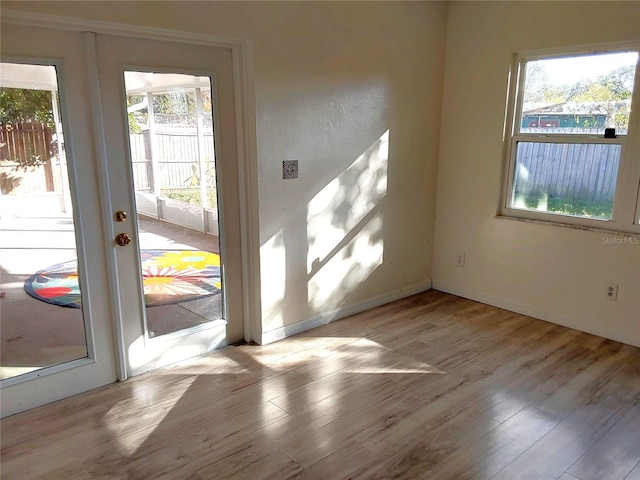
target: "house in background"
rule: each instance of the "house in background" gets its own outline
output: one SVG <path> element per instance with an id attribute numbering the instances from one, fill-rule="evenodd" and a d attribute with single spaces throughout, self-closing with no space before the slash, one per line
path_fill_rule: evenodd
<path id="1" fill-rule="evenodd" d="M 479 301 L 640 347 L 640 245 L 615 231 L 579 229 L 547 223 L 521 221 L 498 215 L 504 176 L 503 133 L 510 64 L 514 53 L 639 40 L 640 3 L 630 2 L 8 2 L 2 6 L 28 25 L 55 15 L 72 18 L 75 26 L 112 22 L 134 27 L 172 30 L 245 41 L 249 72 L 248 103 L 255 106 L 245 130 L 253 158 L 244 187 L 255 215 L 248 218 L 245 242 L 255 267 L 244 278 L 244 303 L 256 314 L 245 322 L 245 339 L 264 344 L 341 317 L 432 288 Z M 299 179 L 282 180 L 283 160 L 298 160 Z M 607 301 L 603 292 L 610 281 L 620 286 L 616 302 Z M 464 269 L 456 265 L 463 254 Z"/>

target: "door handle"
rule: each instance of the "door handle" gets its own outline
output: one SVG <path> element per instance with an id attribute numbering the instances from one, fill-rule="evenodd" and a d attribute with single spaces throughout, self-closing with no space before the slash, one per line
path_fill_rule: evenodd
<path id="1" fill-rule="evenodd" d="M 127 217 L 127 213 L 126 212 L 122 210 L 119 210 L 114 213 L 114 218 L 116 222 L 123 222 L 125 221 Z"/>
<path id="2" fill-rule="evenodd" d="M 115 238 L 115 242 L 118 246 L 122 246 L 123 247 L 128 245 L 131 241 L 131 239 L 129 235 L 125 233 L 118 233 Z"/>

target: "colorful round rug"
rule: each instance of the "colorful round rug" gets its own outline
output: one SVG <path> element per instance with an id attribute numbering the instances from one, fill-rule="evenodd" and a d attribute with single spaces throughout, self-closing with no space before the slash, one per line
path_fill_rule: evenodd
<path id="1" fill-rule="evenodd" d="M 185 302 L 221 293 L 220 258 L 218 254 L 202 251 L 185 251 L 141 250 L 141 261 L 145 302 L 147 307 Z M 37 299 L 51 304 L 76 308 L 81 308 L 81 296 L 78 282 L 77 259 L 57 264 L 37 272 L 25 281 L 24 288 L 29 295 Z"/>

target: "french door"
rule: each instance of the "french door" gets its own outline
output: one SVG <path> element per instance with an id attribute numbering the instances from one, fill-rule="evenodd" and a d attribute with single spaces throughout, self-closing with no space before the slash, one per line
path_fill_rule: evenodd
<path id="1" fill-rule="evenodd" d="M 39 156 L 13 152 L 1 163 L 20 167 L 31 174 L 51 163 L 61 171 L 59 185 L 51 181 L 42 207 L 61 203 L 61 213 L 26 215 L 26 198 L 33 203 L 35 196 L 3 185 L 0 226 L 15 234 L 15 244 L 9 245 L 0 257 L 3 277 L 3 302 L 2 330 L 21 327 L 25 329 L 2 341 L 15 344 L 28 336 L 44 358 L 35 363 L 29 356 L 2 360 L 2 417 L 191 357 L 243 339 L 239 196 L 236 160 L 236 128 L 231 50 L 210 46 L 14 25 L 2 25 L 2 87 L 18 89 L 9 93 L 51 91 L 56 147 Z M 47 328 L 68 330 L 81 340 L 56 357 L 48 355 L 59 347 L 37 346 Z M 45 242 L 28 253 L 35 266 L 12 267 L 11 260 L 36 236 Z M 52 256 L 52 232 L 61 225 L 66 226 L 67 258 Z M 47 87 L 34 83 L 41 69 Z"/>
<path id="2" fill-rule="evenodd" d="M 204 353 L 218 346 L 242 339 L 242 305 L 240 259 L 240 238 L 235 118 L 231 50 L 219 48 L 97 34 L 95 38 L 100 89 L 100 107 L 103 124 L 108 200 L 110 205 L 106 229 L 114 240 L 121 234 L 132 240 L 126 245 L 111 244 L 114 252 L 121 324 L 121 336 L 128 375 L 133 375 L 192 356 Z M 141 129 L 148 133 L 146 155 L 135 155 L 134 140 Z M 178 225 L 183 236 L 177 239 L 163 233 L 164 242 L 157 244 L 158 231 L 169 225 Z M 204 234 L 204 243 L 193 244 L 183 237 L 198 232 Z M 154 268 L 147 252 L 161 252 L 160 263 Z M 189 289 L 204 287 L 202 298 L 190 298 Z M 164 289 L 165 304 L 148 307 Z M 122 222 L 115 220 L 116 212 L 135 212 Z M 136 167 L 136 158 L 145 159 L 144 171 Z M 137 208 L 146 215 L 136 215 Z M 197 197 L 185 199 L 183 194 Z"/>

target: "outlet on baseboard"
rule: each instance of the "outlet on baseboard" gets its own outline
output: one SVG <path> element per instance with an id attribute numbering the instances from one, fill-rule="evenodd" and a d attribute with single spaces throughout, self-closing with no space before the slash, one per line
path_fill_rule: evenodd
<path id="1" fill-rule="evenodd" d="M 616 283 L 611 282 L 606 285 L 606 299 L 612 301 L 617 301 L 618 289 L 618 284 Z"/>
<path id="2" fill-rule="evenodd" d="M 464 267 L 465 265 L 465 253 L 463 252 L 458 252 L 456 256 L 456 266 L 459 267 Z"/>

